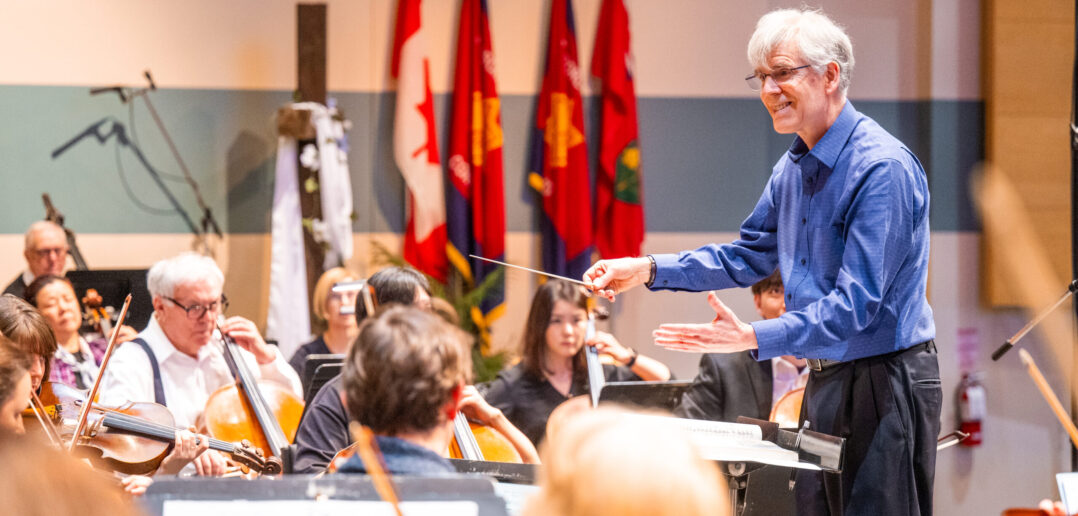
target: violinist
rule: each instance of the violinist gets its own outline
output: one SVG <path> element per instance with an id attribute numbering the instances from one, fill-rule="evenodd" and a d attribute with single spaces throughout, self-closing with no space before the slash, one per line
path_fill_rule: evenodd
<path id="1" fill-rule="evenodd" d="M 809 375 L 806 360 L 787 355 L 774 357 L 770 360 L 758 361 L 747 351 L 739 353 L 708 353 L 701 357 L 698 374 L 674 413 L 680 417 L 720 421 L 735 422 L 738 415 L 767 420 L 774 406 L 785 394 L 805 386 Z M 784 290 L 780 274 L 777 269 L 772 275 L 752 285 L 751 289 L 756 310 L 764 320 L 777 318 L 785 312 Z"/>
<path id="2" fill-rule="evenodd" d="M 537 445 L 544 439 L 547 419 L 556 407 L 570 398 L 586 391 L 587 377 L 584 353 L 585 335 L 588 318 L 587 296 L 582 289 L 568 282 L 553 280 L 541 285 L 534 296 L 526 324 L 522 356 L 519 364 L 503 371 L 485 387 L 484 395 L 489 403 L 500 410 Z M 670 370 L 663 364 L 623 346 L 610 334 L 598 331 L 595 338 L 588 343 L 615 360 L 619 365 L 603 364 L 605 381 L 664 381 L 670 379 Z"/>
<path id="3" fill-rule="evenodd" d="M 82 314 L 73 286 L 68 279 L 50 274 L 37 277 L 25 290 L 25 299 L 34 306 L 44 317 L 59 344 L 52 360 L 50 380 L 73 386 L 79 389 L 89 389 L 96 378 L 100 364 L 108 344 L 107 336 L 98 336 L 89 340 L 79 333 L 83 321 Z M 117 342 L 123 342 L 134 337 L 133 330 L 128 326 L 123 326 Z"/>
<path id="4" fill-rule="evenodd" d="M 30 370 L 32 362 L 32 356 L 19 349 L 9 340 L 0 335 L 0 432 L 24 433 L 22 411 L 27 407 L 31 394 L 31 387 Z"/>
<path id="5" fill-rule="evenodd" d="M 314 340 L 301 346 L 293 355 L 289 362 L 301 377 L 307 356 L 313 354 L 346 354 L 359 331 L 356 316 L 352 313 L 342 313 L 342 307 L 354 307 L 356 292 L 333 292 L 332 287 L 337 283 L 356 280 L 356 276 L 350 271 L 341 267 L 335 267 L 324 272 L 317 282 L 312 295 L 312 308 L 316 319 L 324 325 L 324 331 Z M 307 385 L 309 378 L 302 378 L 303 385 Z"/>
<path id="6" fill-rule="evenodd" d="M 149 270 L 147 282 L 154 309 L 150 322 L 137 338 L 122 345 L 114 354 L 101 386 L 101 398 L 106 404 L 127 401 L 155 402 L 167 406 L 179 427 L 196 426 L 211 394 L 221 386 L 232 384 L 234 380 L 214 335 L 216 318 L 227 308 L 227 300 L 222 294 L 224 275 L 212 259 L 193 253 L 184 253 L 155 263 Z M 264 342 L 253 322 L 241 317 L 230 317 L 221 326 L 221 331 L 228 335 L 242 348 L 241 355 L 255 376 L 280 383 L 298 396 L 301 392 L 299 378 L 275 347 Z M 227 464 L 223 455 L 210 449 L 199 456 L 195 463 L 197 472 L 204 475 L 219 475 L 225 471 Z"/>
<path id="7" fill-rule="evenodd" d="M 62 227 L 53 222 L 41 220 L 31 224 L 25 235 L 24 257 L 28 267 L 5 288 L 4 293 L 23 298 L 26 287 L 37 277 L 44 274 L 63 275 L 67 262 L 67 257 L 69 248 L 66 235 Z"/>
<path id="8" fill-rule="evenodd" d="M 524 445 L 523 455 L 537 462 L 537 454 L 524 435 L 511 426 L 501 412 L 485 403 L 467 383 L 471 373 L 470 338 L 459 329 L 450 325 L 432 312 L 411 307 L 392 307 L 361 326 L 360 335 L 347 357 L 342 375 L 342 399 L 353 419 L 369 427 L 374 433 L 388 473 L 419 475 L 453 474 L 457 471 L 444 456 L 453 437 L 453 422 L 459 411 L 501 431 L 517 446 Z M 367 473 L 366 468 L 358 456 L 353 456 L 338 470 L 343 473 Z"/>
<path id="9" fill-rule="evenodd" d="M 9 339 L 16 348 L 30 355 L 31 362 L 30 373 L 32 389 L 36 392 L 40 390 L 43 380 L 50 376 L 53 357 L 58 347 L 55 337 L 46 320 L 36 309 L 21 299 L 9 294 L 4 294 L 0 299 L 0 333 Z"/>

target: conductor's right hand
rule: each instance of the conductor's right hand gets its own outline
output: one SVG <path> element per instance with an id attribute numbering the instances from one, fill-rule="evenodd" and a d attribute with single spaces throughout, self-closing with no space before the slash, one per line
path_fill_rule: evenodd
<path id="1" fill-rule="evenodd" d="M 615 295 L 647 282 L 651 271 L 651 261 L 646 257 L 637 257 L 635 258 L 622 258 L 610 260 L 601 260 L 592 265 L 584 274 L 583 280 L 587 287 L 596 294 L 613 302 Z"/>

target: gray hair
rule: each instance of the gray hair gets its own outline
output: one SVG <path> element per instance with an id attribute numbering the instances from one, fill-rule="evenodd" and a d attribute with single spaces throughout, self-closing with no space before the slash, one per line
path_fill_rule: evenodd
<path id="1" fill-rule="evenodd" d="M 40 220 L 32 223 L 26 231 L 25 236 L 24 246 L 26 250 L 35 249 L 38 234 L 48 231 L 52 231 L 64 236 L 64 231 L 62 227 L 52 221 L 44 220 Z"/>
<path id="2" fill-rule="evenodd" d="M 172 297 L 177 286 L 189 283 L 204 281 L 208 282 L 219 289 L 223 287 L 224 275 L 213 259 L 193 252 L 186 252 L 179 255 L 156 262 L 150 269 L 147 276 L 147 287 L 152 297 Z"/>
<path id="3" fill-rule="evenodd" d="M 823 73 L 830 62 L 837 63 L 839 70 L 839 89 L 844 97 L 849 86 L 854 63 L 852 44 L 844 29 L 836 24 L 820 10 L 779 9 L 768 13 L 761 17 L 749 42 L 747 52 L 748 59 L 754 70 L 765 67 L 770 54 L 780 45 L 791 40 L 799 49 L 807 64 L 819 73 Z"/>

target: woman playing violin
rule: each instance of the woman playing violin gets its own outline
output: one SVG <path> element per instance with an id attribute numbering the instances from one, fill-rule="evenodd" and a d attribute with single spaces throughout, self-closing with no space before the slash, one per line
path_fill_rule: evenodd
<path id="1" fill-rule="evenodd" d="M 526 324 L 521 363 L 500 373 L 497 378 L 488 384 L 484 395 L 489 403 L 500 410 L 537 445 L 543 439 L 547 420 L 554 408 L 571 397 L 584 393 L 587 385 L 584 352 L 585 336 L 588 318 L 587 297 L 582 289 L 567 282 L 553 280 L 541 285 L 534 297 Z M 670 371 L 665 365 L 623 346 L 609 333 L 597 332 L 595 338 L 587 343 L 595 346 L 601 354 L 608 355 L 620 365 L 603 365 L 606 381 L 626 381 L 635 380 L 662 381 L 670 379 Z"/>

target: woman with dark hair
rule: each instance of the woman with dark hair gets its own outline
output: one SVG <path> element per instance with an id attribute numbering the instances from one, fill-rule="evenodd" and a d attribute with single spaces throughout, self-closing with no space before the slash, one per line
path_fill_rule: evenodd
<path id="1" fill-rule="evenodd" d="M 521 361 L 515 366 L 500 373 L 497 378 L 488 384 L 484 396 L 491 405 L 499 409 L 538 446 L 544 435 L 547 420 L 554 408 L 570 398 L 587 392 L 587 375 L 583 349 L 588 317 L 587 297 L 582 289 L 568 282 L 553 280 L 541 285 L 533 299 L 526 325 Z M 665 365 L 623 346 L 609 333 L 597 332 L 589 343 L 621 365 L 603 364 L 605 381 L 630 381 L 634 380 L 663 381 L 670 379 L 670 371 Z"/>
<path id="2" fill-rule="evenodd" d="M 88 340 L 79 333 L 83 321 L 81 308 L 73 287 L 69 280 L 63 277 L 52 275 L 43 275 L 36 278 L 27 288 L 24 295 L 26 300 L 38 309 L 47 322 L 55 337 L 58 345 L 51 363 L 50 381 L 62 383 L 81 389 L 89 389 L 96 378 L 107 346 L 107 339 L 99 337 Z"/>

